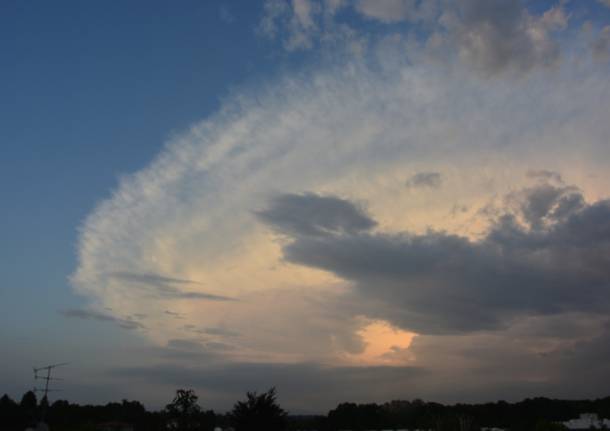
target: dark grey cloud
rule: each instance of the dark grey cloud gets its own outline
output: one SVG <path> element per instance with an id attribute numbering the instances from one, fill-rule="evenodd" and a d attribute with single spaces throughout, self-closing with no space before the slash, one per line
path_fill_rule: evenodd
<path id="1" fill-rule="evenodd" d="M 163 276 L 155 274 L 139 273 L 121 271 L 109 273 L 108 275 L 113 278 L 118 279 L 126 281 L 135 282 L 145 284 L 151 284 L 155 285 L 158 284 L 162 285 L 173 284 L 198 284 L 200 283 L 190 280 L 181 279 Z"/>
<path id="2" fill-rule="evenodd" d="M 433 336 L 417 337 L 411 347 L 412 353 L 430 372 L 430 386 L 444 379 L 454 380 L 456 376 L 460 383 L 454 383 L 458 390 L 452 389 L 451 385 L 441 384 L 436 396 L 450 400 L 461 401 L 465 398 L 484 400 L 497 399 L 520 399 L 534 395 L 542 395 L 565 398 L 576 397 L 595 397 L 607 392 L 603 384 L 610 378 L 610 359 L 608 319 L 603 316 L 588 316 L 576 313 L 520 319 L 506 330 L 457 336 Z M 498 369 L 506 370 L 498 374 Z"/>
<path id="3" fill-rule="evenodd" d="M 62 315 L 69 318 L 77 318 L 87 320 L 110 321 L 114 321 L 115 319 L 113 316 L 107 315 L 96 311 L 83 309 L 69 309 L 58 312 Z"/>
<path id="4" fill-rule="evenodd" d="M 132 330 L 133 329 L 146 329 L 145 325 L 142 324 L 142 323 L 131 320 L 125 319 L 118 319 L 117 322 L 120 328 Z"/>
<path id="5" fill-rule="evenodd" d="M 119 318 L 93 310 L 83 309 L 68 309 L 59 311 L 60 314 L 68 318 L 74 318 L 86 320 L 91 320 L 105 322 L 111 322 L 116 324 L 123 329 L 145 329 L 145 327 L 142 323 L 129 318 Z"/>
<path id="6" fill-rule="evenodd" d="M 541 184 L 534 187 L 528 188 L 516 193 L 509 195 L 509 199 L 516 199 L 518 203 L 522 215 L 531 228 L 538 229 L 549 223 L 553 223 L 572 214 L 585 206 L 584 198 L 579 190 L 572 186 L 555 186 L 548 184 Z"/>
<path id="7" fill-rule="evenodd" d="M 205 359 L 207 363 L 216 362 L 221 362 L 225 359 L 219 354 L 233 349 L 235 347 L 229 344 L 216 341 L 210 341 L 203 339 L 196 338 L 182 339 L 177 338 L 169 340 L 164 348 L 157 348 L 162 356 L 182 359 L 199 361 Z"/>
<path id="8" fill-rule="evenodd" d="M 436 172 L 419 172 L 410 177 L 405 184 L 409 188 L 440 188 L 442 181 L 442 177 L 440 173 Z"/>
<path id="9" fill-rule="evenodd" d="M 351 202 L 338 197 L 324 196 L 310 193 L 304 194 L 284 194 L 274 198 L 267 209 L 256 212 L 258 218 L 273 228 L 285 233 L 297 235 L 323 236 L 327 234 L 338 234 L 343 233 L 350 234 L 368 230 L 375 226 L 376 222 L 371 219 L 362 208 Z"/>
<path id="10" fill-rule="evenodd" d="M 137 273 L 120 271 L 106 274 L 107 277 L 129 283 L 144 287 L 148 293 L 157 295 L 164 298 L 188 299 L 218 301 L 234 301 L 234 298 L 197 291 L 184 291 L 173 285 L 200 285 L 201 283 L 195 281 L 168 277 L 155 274 Z"/>
<path id="11" fill-rule="evenodd" d="M 218 362 L 222 360 L 217 353 L 215 353 L 213 348 L 206 346 L 204 340 L 190 339 L 169 339 L 165 347 L 155 347 L 149 349 L 149 356 L 155 357 L 159 357 L 163 359 L 177 360 L 183 363 L 190 364 L 204 363 L 211 363 Z"/>
<path id="12" fill-rule="evenodd" d="M 261 391 L 273 386 L 277 386 L 282 405 L 293 411 L 324 412 L 342 402 L 381 402 L 396 399 L 424 398 L 444 402 L 476 402 L 502 399 L 517 400 L 534 395 L 562 397 L 596 397 L 605 392 L 610 372 L 610 327 L 607 320 L 599 326 L 586 324 L 587 316 L 563 315 L 529 319 L 507 331 L 454 336 L 417 336 L 410 349 L 418 359 L 419 366 L 385 367 L 326 366 L 313 363 L 276 364 L 268 363 L 227 363 L 210 356 L 202 367 L 201 358 L 193 357 L 191 362 L 112 369 L 112 376 L 150 382 L 169 387 L 192 387 L 205 393 L 213 393 L 215 402 L 226 408 L 247 391 Z M 498 368 L 506 371 L 498 374 Z"/>
<path id="13" fill-rule="evenodd" d="M 597 314 L 610 312 L 610 201 L 604 200 L 588 205 L 576 188 L 542 184 L 514 195 L 511 199 L 521 199 L 518 209 L 508 209 L 493 224 L 486 236 L 477 241 L 441 232 L 381 234 L 365 230 L 343 232 L 317 231 L 311 235 L 307 229 L 295 229 L 284 219 L 272 227 L 284 232 L 291 240 L 283 248 L 284 258 L 291 262 L 329 271 L 352 283 L 354 294 L 366 299 L 362 312 L 369 316 L 386 319 L 403 328 L 426 334 L 468 332 L 506 327 L 514 318 L 521 316 L 556 314 L 573 311 Z M 293 213 L 298 214 L 298 199 L 292 197 Z M 272 224 L 277 218 L 267 216 L 263 221 Z M 305 196 L 303 206 L 310 205 Z"/>
<path id="14" fill-rule="evenodd" d="M 510 70 L 524 72 L 540 66 L 548 66 L 554 64 L 560 56 L 560 50 L 553 33 L 563 28 L 566 24 L 567 19 L 561 8 L 557 6 L 540 16 L 532 16 L 520 1 L 510 0 L 458 0 L 448 5 L 438 22 L 443 30 L 436 34 L 443 35 L 450 48 L 456 50 L 459 56 L 464 62 L 487 75 L 491 75 Z"/>
<path id="15" fill-rule="evenodd" d="M 142 400 L 150 404 L 154 398 L 161 408 L 177 387 L 195 388 L 204 407 L 223 411 L 230 408 L 235 401 L 243 398 L 246 391 L 263 391 L 274 385 L 278 388 L 281 405 L 293 412 L 325 412 L 342 402 L 382 402 L 391 400 L 420 398 L 443 402 L 484 402 L 501 399 L 512 401 L 539 395 L 563 398 L 597 397 L 605 393 L 610 375 L 610 320 L 604 316 L 591 316 L 580 312 L 520 318 L 505 330 L 453 335 L 424 335 L 416 337 L 408 350 L 416 360 L 401 367 L 372 366 L 367 367 L 327 366 L 317 363 L 297 363 L 287 364 L 230 362 L 224 354 L 224 346 L 211 345 L 204 339 L 187 337 L 173 339 L 163 347 L 146 346 L 141 357 L 127 365 L 111 365 L 104 377 L 109 382 L 120 381 L 123 386 L 152 388 L 142 395 Z M 125 391 L 117 391 L 113 397 L 119 399 Z"/>

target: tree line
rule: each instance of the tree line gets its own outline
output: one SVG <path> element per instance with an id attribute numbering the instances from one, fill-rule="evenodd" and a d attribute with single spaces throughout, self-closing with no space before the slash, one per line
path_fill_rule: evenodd
<path id="1" fill-rule="evenodd" d="M 262 393 L 248 392 L 244 400 L 237 401 L 230 412 L 222 414 L 200 408 L 197 396 L 193 390 L 179 389 L 170 403 L 160 411 L 148 411 L 140 402 L 127 400 L 95 406 L 74 404 L 64 400 L 58 400 L 49 405 L 44 398 L 39 402 L 33 392 L 26 392 L 18 403 L 5 394 L 0 399 L 0 429 L 8 431 L 22 431 L 43 418 L 53 431 L 95 431 L 100 424 L 114 422 L 130 424 L 135 431 L 210 431 L 217 427 L 225 429 L 230 427 L 237 431 L 327 430 L 424 429 L 439 431 L 474 431 L 486 427 L 498 427 L 513 431 L 550 431 L 564 429 L 557 423 L 577 417 L 582 413 L 595 413 L 604 418 L 610 418 L 610 397 L 593 400 L 560 400 L 544 398 L 534 398 L 515 403 L 501 401 L 492 403 L 447 405 L 419 400 L 407 401 L 397 400 L 381 404 L 372 403 L 366 404 L 342 403 L 324 415 L 310 415 L 306 416 L 290 415 L 278 405 L 275 388 Z"/>

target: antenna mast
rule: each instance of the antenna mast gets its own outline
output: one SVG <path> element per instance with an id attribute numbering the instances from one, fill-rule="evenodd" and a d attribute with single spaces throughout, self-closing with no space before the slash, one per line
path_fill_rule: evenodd
<path id="1" fill-rule="evenodd" d="M 48 392 L 58 391 L 58 389 L 49 388 L 49 382 L 53 380 L 62 380 L 64 379 L 52 377 L 52 370 L 58 367 L 67 365 L 69 363 L 60 363 L 37 368 L 33 366 L 34 378 L 36 380 L 44 380 L 44 388 L 39 388 L 35 387 L 33 392 L 43 392 L 43 398 L 45 401 L 42 412 L 41 411 L 42 420 L 44 420 L 48 403 Z"/>

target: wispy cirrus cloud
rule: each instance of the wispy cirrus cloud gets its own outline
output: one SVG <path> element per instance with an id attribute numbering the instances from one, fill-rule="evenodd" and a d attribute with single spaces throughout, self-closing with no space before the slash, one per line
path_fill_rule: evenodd
<path id="1" fill-rule="evenodd" d="M 199 291 L 183 291 L 173 285 L 186 285 L 199 284 L 199 282 L 162 276 L 154 274 L 143 274 L 127 272 L 112 272 L 106 275 L 111 278 L 129 283 L 139 284 L 149 288 L 149 292 L 166 298 L 187 299 L 194 299 L 216 301 L 232 301 L 235 299 L 225 296 L 211 294 Z"/>
<path id="2" fill-rule="evenodd" d="M 99 312 L 94 310 L 84 309 L 68 309 L 59 311 L 61 315 L 67 318 L 75 318 L 85 320 L 90 320 L 102 322 L 111 322 L 117 324 L 120 328 L 129 330 L 140 329 L 146 329 L 144 324 L 132 318 L 119 318 L 109 314 Z"/>

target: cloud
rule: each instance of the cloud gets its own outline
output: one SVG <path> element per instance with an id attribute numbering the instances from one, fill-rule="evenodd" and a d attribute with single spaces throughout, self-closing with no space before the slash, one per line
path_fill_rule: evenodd
<path id="1" fill-rule="evenodd" d="M 122 281 L 129 283 L 142 284 L 148 288 L 153 287 L 149 292 L 166 298 L 207 300 L 212 301 L 232 301 L 235 299 L 225 296 L 211 294 L 199 291 L 183 291 L 171 285 L 174 284 L 199 284 L 194 281 L 166 277 L 153 274 L 142 274 L 127 272 L 113 272 L 106 275 L 107 277 Z"/>
<path id="2" fill-rule="evenodd" d="M 548 170 L 540 169 L 542 170 L 528 170 L 526 174 L 528 178 L 537 179 L 543 181 L 553 181 L 559 183 L 563 183 L 562 177 L 559 173 Z"/>
<path id="3" fill-rule="evenodd" d="M 322 23 L 318 20 L 323 16 L 322 12 L 323 8 L 327 17 L 341 7 L 341 2 L 327 2 L 323 5 L 314 0 L 266 0 L 264 7 L 265 12 L 258 26 L 258 32 L 268 38 L 275 39 L 279 34 L 286 35 L 283 46 L 289 51 L 311 49 L 320 38 L 320 34 L 324 31 L 321 27 Z"/>
<path id="4" fill-rule="evenodd" d="M 336 21 L 336 15 L 350 3 L 345 0 L 327 0 L 323 1 L 313 0 L 266 0 L 263 7 L 264 11 L 257 27 L 257 33 L 265 38 L 273 40 L 281 40 L 283 48 L 290 52 L 295 51 L 309 50 L 322 46 L 333 46 L 335 49 L 341 45 L 353 45 L 346 50 L 355 53 L 360 53 L 363 45 L 361 37 L 351 26 L 344 22 Z"/>
<path id="5" fill-rule="evenodd" d="M 513 200 L 518 207 L 520 214 L 528 225 L 533 229 L 538 230 L 547 225 L 555 223 L 558 219 L 564 219 L 585 206 L 584 198 L 581 193 L 576 187 L 570 186 L 555 186 L 548 184 L 540 184 L 534 187 L 529 187 L 517 192 L 512 193 L 507 197 L 508 201 Z"/>
<path id="6" fill-rule="evenodd" d="M 240 335 L 238 332 L 230 330 L 230 329 L 218 327 L 209 327 L 201 330 L 202 333 L 209 335 L 214 335 L 224 337 L 237 337 Z"/>
<path id="7" fill-rule="evenodd" d="M 205 392 L 205 401 L 226 409 L 246 391 L 277 385 L 290 407 L 329 409 L 348 394 L 354 402 L 421 397 L 448 402 L 522 398 L 542 393 L 553 396 L 600 396 L 608 379 L 608 202 L 610 82 L 606 65 L 593 60 L 588 49 L 602 33 L 574 31 L 567 5 L 542 12 L 526 9 L 532 2 L 472 1 L 444 2 L 424 17 L 411 10 L 392 23 L 358 11 L 364 2 L 268 2 L 260 30 L 291 51 L 319 50 L 305 72 L 290 71 L 268 83 L 255 82 L 228 95 L 217 113 L 173 137 L 147 167 L 121 178 L 119 185 L 85 218 L 79 232 L 78 265 L 71 279 L 75 291 L 89 300 L 94 310 L 64 310 L 64 316 L 145 329 L 136 332 L 150 347 L 125 346 L 137 367 L 123 367 L 118 377 L 122 385 L 151 388 L 137 397 L 145 400 L 195 382 Z"/>
<path id="8" fill-rule="evenodd" d="M 447 8 L 439 21 L 441 28 L 431 40 L 436 44 L 442 43 L 451 51 L 456 51 L 462 62 L 487 75 L 492 75 L 502 72 L 526 72 L 536 67 L 555 65 L 560 55 L 560 47 L 553 37 L 553 33 L 567 27 L 568 17 L 561 6 L 555 6 L 539 16 L 533 15 L 518 2 L 510 0 L 461 0 L 456 2 L 454 8 Z"/>
<path id="9" fill-rule="evenodd" d="M 537 68 L 557 65 L 561 54 L 561 47 L 557 36 L 568 27 L 570 15 L 566 12 L 562 3 L 556 4 L 542 13 L 532 11 L 522 2 L 510 0 L 460 0 L 453 2 L 443 2 L 436 0 L 359 0 L 351 2 L 337 1 L 295 0 L 291 2 L 283 0 L 268 0 L 265 4 L 265 11 L 259 25 L 259 33 L 269 38 L 282 40 L 285 48 L 290 51 L 319 48 L 328 49 L 337 56 L 338 52 L 358 57 L 403 56 L 411 60 L 434 59 L 449 67 L 448 59 L 456 57 L 466 66 L 488 77 L 503 74 L 517 76 Z M 336 14 L 340 10 L 350 8 L 356 12 L 355 16 L 365 20 L 374 20 L 383 25 L 373 30 L 367 27 L 367 32 L 363 32 L 361 23 Z M 401 32 L 406 37 L 398 43 L 399 48 L 390 54 L 384 53 L 388 40 L 401 39 Z M 398 34 L 393 25 L 400 22 L 409 23 Z M 596 42 L 595 52 L 603 51 L 603 38 Z"/>
<path id="10" fill-rule="evenodd" d="M 437 335 L 416 337 L 409 352 L 419 360 L 419 365 L 391 367 L 379 366 L 331 366 L 312 363 L 225 363 L 211 356 L 203 366 L 201 360 L 193 357 L 191 362 L 158 364 L 115 368 L 110 371 L 109 376 L 127 379 L 135 385 L 145 382 L 158 385 L 165 389 L 155 391 L 161 393 L 186 385 L 207 394 L 205 403 L 216 409 L 227 409 L 247 391 L 263 391 L 272 386 L 277 386 L 281 404 L 293 413 L 320 413 L 334 407 L 340 402 L 381 402 L 393 399 L 423 399 L 449 403 L 464 402 L 487 402 L 500 399 L 514 401 L 535 395 L 565 398 L 590 398 L 605 394 L 605 384 L 610 376 L 610 369 L 607 365 L 610 358 L 610 334 L 607 316 L 592 317 L 575 312 L 551 316 L 530 317 L 519 319 L 508 331 L 480 332 L 466 336 Z M 505 373 L 498 373 L 498 368 L 507 369 Z"/>
<path id="11" fill-rule="evenodd" d="M 199 343 L 191 340 L 177 339 L 168 340 L 167 347 L 179 350 L 192 351 L 198 351 L 202 349 L 202 345 Z"/>
<path id="12" fill-rule="evenodd" d="M 379 364 L 387 352 L 395 361 L 392 366 L 420 364 L 442 348 L 435 344 L 427 354 L 411 355 L 411 350 L 443 335 L 454 349 L 459 349 L 458 337 L 474 342 L 481 331 L 503 338 L 517 320 L 574 313 L 598 316 L 607 303 L 601 296 L 603 273 L 602 222 L 607 188 L 610 87 L 605 66 L 590 60 L 558 57 L 557 68 L 517 67 L 511 59 L 505 66 L 529 72 L 517 77 L 500 73 L 486 78 L 455 58 L 448 58 L 449 68 L 413 55 L 382 66 L 371 59 L 350 58 L 312 64 L 306 73 L 289 73 L 271 83 L 234 90 L 219 112 L 171 139 L 148 167 L 122 178 L 117 188 L 97 205 L 80 227 L 78 265 L 71 280 L 75 290 L 117 320 L 145 313 L 146 341 L 165 349 L 169 340 L 184 339 L 227 344 L 213 351 L 226 362 L 309 363 L 338 366 Z M 410 351 L 371 352 L 370 322 L 410 332 L 395 344 L 391 338 L 383 346 L 406 346 L 417 331 Z M 405 173 L 442 173 L 442 186 L 429 193 L 414 193 L 405 186 Z M 309 13 L 323 34 L 327 3 Z M 520 11 L 510 28 L 543 15 Z M 348 16 L 348 2 L 332 16 L 337 22 Z M 227 328 L 241 336 L 228 337 L 207 328 Z M 541 169 L 562 174 L 562 184 L 542 173 Z M 409 34 L 400 33 L 396 43 L 412 43 Z M 176 320 L 166 309 L 184 318 Z M 535 168 L 535 179 L 526 177 Z M 565 44 L 588 42 L 564 40 Z"/>
<path id="13" fill-rule="evenodd" d="M 221 20 L 222 21 L 228 24 L 232 24 L 235 20 L 235 18 L 233 14 L 229 8 L 226 4 L 221 4 L 219 8 L 219 16 Z"/>
<path id="14" fill-rule="evenodd" d="M 324 231 L 294 230 L 285 220 L 275 225 L 272 217 L 263 220 L 292 239 L 283 248 L 284 258 L 290 262 L 329 271 L 352 283 L 363 297 L 380 303 L 375 315 L 403 328 L 424 334 L 465 332 L 506 327 L 515 317 L 526 315 L 542 315 L 573 311 L 607 314 L 610 310 L 609 292 L 610 266 L 610 199 L 588 204 L 574 187 L 539 185 L 520 192 L 518 214 L 507 213 L 499 217 L 485 237 L 477 241 L 441 232 L 376 234 L 365 229 L 356 231 Z M 299 201 L 292 197 L 293 213 L 298 214 Z M 307 198 L 303 196 L 302 207 L 308 207 Z"/>
<path id="15" fill-rule="evenodd" d="M 111 322 L 115 323 L 121 328 L 130 330 L 137 329 L 147 329 L 142 323 L 129 318 L 118 318 L 114 316 L 87 309 L 65 309 L 58 312 L 63 316 L 69 318 L 75 318 L 85 320 L 91 320 L 103 322 Z"/>
<path id="16" fill-rule="evenodd" d="M 604 316 L 593 317 L 576 313 L 566 313 L 552 316 L 529 317 L 518 321 L 505 331 L 481 332 L 467 336 L 441 336 L 419 337 L 414 340 L 411 353 L 419 358 L 431 369 L 437 370 L 434 378 L 428 383 L 433 384 L 438 380 L 459 376 L 456 390 L 444 389 L 443 397 L 459 402 L 465 398 L 486 401 L 493 399 L 519 400 L 533 394 L 557 397 L 573 397 L 592 398 L 604 393 L 600 381 L 605 381 L 610 375 L 607 362 L 610 357 L 607 347 L 608 333 L 608 319 Z M 510 369 L 509 374 L 497 373 L 498 368 Z"/>
<path id="17" fill-rule="evenodd" d="M 86 320 L 91 319 L 91 320 L 106 321 L 115 321 L 115 318 L 111 316 L 91 310 L 79 309 L 68 309 L 60 311 L 63 316 L 71 318 L 78 318 Z"/>
<path id="18" fill-rule="evenodd" d="M 408 188 L 440 188 L 442 181 L 442 177 L 440 173 L 436 172 L 419 172 L 410 177 L 407 181 L 406 184 Z"/>
<path id="19" fill-rule="evenodd" d="M 180 313 L 169 310 L 165 310 L 164 312 L 165 314 L 173 317 L 174 318 L 179 319 L 183 319 L 184 317 L 184 315 Z"/>
<path id="20" fill-rule="evenodd" d="M 169 361 L 182 364 L 182 366 L 194 363 L 205 363 L 207 364 L 219 362 L 223 359 L 212 349 L 208 348 L 203 340 L 195 339 L 181 339 L 177 338 L 168 340 L 165 346 L 160 346 L 150 349 L 146 352 L 150 356 L 161 358 L 164 361 Z"/>
<path id="21" fill-rule="evenodd" d="M 425 0 L 417 2 L 416 0 L 358 0 L 355 4 L 355 9 L 365 17 L 377 20 L 386 23 L 390 23 L 402 21 L 411 21 L 428 20 L 433 17 L 437 9 L 437 0 Z"/>
<path id="22" fill-rule="evenodd" d="M 142 274 L 126 272 L 116 272 L 108 274 L 109 278 L 110 277 L 130 282 L 134 282 L 138 283 L 156 285 L 164 287 L 169 284 L 192 284 L 197 282 L 193 281 L 167 277 L 154 274 Z"/>
<path id="23" fill-rule="evenodd" d="M 605 26 L 599 33 L 596 39 L 593 41 L 592 46 L 593 57 L 599 61 L 607 61 L 610 57 L 610 26 Z"/>
<path id="24" fill-rule="evenodd" d="M 376 223 L 368 217 L 364 211 L 352 203 L 337 197 L 321 196 L 311 193 L 301 195 L 293 194 L 281 195 L 273 199 L 269 207 L 256 213 L 259 219 L 284 232 L 291 232 L 295 234 L 318 235 L 323 235 L 327 233 L 354 233 L 371 229 Z"/>

